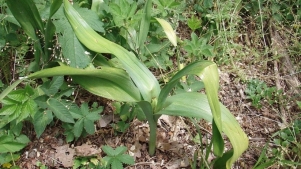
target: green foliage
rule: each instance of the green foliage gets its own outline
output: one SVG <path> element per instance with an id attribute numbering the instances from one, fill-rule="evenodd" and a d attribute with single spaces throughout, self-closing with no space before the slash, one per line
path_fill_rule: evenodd
<path id="1" fill-rule="evenodd" d="M 196 17 L 194 15 L 189 19 L 187 21 L 187 25 L 188 25 L 191 30 L 192 28 L 192 31 L 194 31 L 200 28 L 201 28 L 201 20 L 200 20 Z"/>
<path id="2" fill-rule="evenodd" d="M 99 114 L 103 111 L 103 107 L 97 107 L 95 103 L 91 110 L 89 108 L 88 103 L 83 103 L 79 109 L 78 106 L 74 104 L 69 107 L 70 113 L 71 111 L 72 117 L 77 121 L 73 124 L 65 124 L 63 125 L 65 129 L 66 129 L 65 134 L 67 137 L 67 142 L 73 141 L 74 137 L 78 138 L 86 133 L 88 134 L 92 134 L 96 131 L 95 130 L 94 122 L 100 119 L 100 115 Z"/>
<path id="3" fill-rule="evenodd" d="M 76 113 L 76 118 L 79 120 L 75 123 L 74 128 L 74 133 L 76 137 L 79 137 L 81 134 L 83 129 L 85 129 L 86 132 L 90 134 L 92 134 L 95 132 L 94 121 L 96 121 L 100 119 L 100 117 L 99 113 L 103 111 L 103 107 L 99 107 L 94 109 L 90 111 L 87 103 L 81 104 L 80 111 L 77 110 L 79 109 L 73 110 L 72 109 L 73 113 Z"/>
<path id="4" fill-rule="evenodd" d="M 118 124 L 120 129 L 125 130 L 126 126 L 125 119 L 133 119 L 129 106 L 136 107 L 136 103 L 140 108 L 135 109 L 138 114 L 143 112 L 150 126 L 150 133 L 149 152 L 151 156 L 155 154 L 157 121 L 162 114 L 202 118 L 212 123 L 213 133 L 212 141 L 214 154 L 218 157 L 216 164 L 229 168 L 248 147 L 248 139 L 233 116 L 218 100 L 218 93 L 219 83 L 217 65 L 210 61 L 196 61 L 192 59 L 192 63 L 175 73 L 167 83 L 161 87 L 158 80 L 154 75 L 138 57 L 145 58 L 147 54 L 154 58 L 152 53 L 163 54 L 158 50 L 148 51 L 151 45 L 161 45 L 163 39 L 168 39 L 175 49 L 177 45 L 177 38 L 170 23 L 160 18 L 151 19 L 152 1 L 147 1 L 147 5 L 143 9 L 141 1 L 136 2 L 112 1 L 105 1 L 106 7 L 91 10 L 83 9 L 77 6 L 89 6 L 89 1 L 76 1 L 72 7 L 68 0 L 64 0 L 63 7 L 60 7 L 59 1 L 53 1 L 50 8 L 50 14 L 35 16 L 39 8 L 34 5 L 30 0 L 26 0 L 27 5 L 30 4 L 28 8 L 19 9 L 27 15 L 21 16 L 15 8 L 10 5 L 22 26 L 30 37 L 38 36 L 32 30 L 39 28 L 42 32 L 42 37 L 35 46 L 36 62 L 41 59 L 37 57 L 42 55 L 44 61 L 48 61 L 48 47 L 52 46 L 48 40 L 54 33 L 58 34 L 58 41 L 62 48 L 54 51 L 54 55 L 59 52 L 57 58 L 50 58 L 55 62 L 59 61 L 59 66 L 53 63 L 48 65 L 44 69 L 28 75 L 23 79 L 18 80 L 0 94 L 0 100 L 6 100 L 8 93 L 24 80 L 42 78 L 44 83 L 37 87 L 38 95 L 35 100 L 38 110 L 33 120 L 38 137 L 52 120 L 53 115 L 64 123 L 65 132 L 68 142 L 81 136 L 85 133 L 94 133 L 93 122 L 99 118 L 98 112 L 103 109 L 90 110 L 87 102 L 79 107 L 73 102 L 69 100 L 73 90 L 64 81 L 63 75 L 69 75 L 75 83 L 92 93 L 106 98 L 123 102 L 136 102 L 132 105 L 125 103 L 119 114 L 124 119 Z M 186 41 L 186 49 L 192 57 L 197 57 L 201 60 L 213 56 L 213 47 L 208 44 L 209 38 L 200 38 L 193 32 L 191 41 Z M 129 164 L 134 164 L 133 158 L 125 154 L 126 147 L 119 147 L 115 150 L 105 145 L 102 150 L 109 155 L 103 159 L 113 168 L 122 168 L 122 163 Z M 200 87 L 196 87 L 193 92 L 187 92 L 175 95 L 172 91 L 182 77 L 187 75 L 196 76 L 202 80 L 203 85 L 199 83 Z M 172 0 L 170 1 L 154 1 L 163 16 L 170 15 L 182 4 Z M 232 144 L 233 150 L 224 153 L 224 142 L 222 136 L 222 131 L 226 134 Z M 103 17 L 105 32 L 103 32 L 104 37 L 98 33 L 102 31 L 100 18 L 96 17 L 95 12 Z M 46 16 L 47 26 L 39 25 L 42 16 Z M 92 54 L 99 53 L 94 57 L 98 64 L 94 64 L 88 53 Z M 197 90 L 204 87 L 207 95 L 199 94 Z M 209 9 L 212 5 L 211 1 L 204 1 L 205 7 Z M 154 61 L 163 65 L 169 60 L 168 54 L 162 62 Z M 163 49 L 165 53 L 174 54 L 172 50 Z M 52 80 L 45 80 L 45 77 L 53 77 Z M 114 23 L 109 22 L 108 18 L 113 18 Z M 148 38 L 149 30 L 157 30 L 152 32 Z M 67 42 L 71 42 L 70 48 L 66 46 Z M 115 30 L 109 26 L 119 26 Z M 27 20 L 25 17 L 36 16 Z M 138 29 L 140 30 L 138 38 L 137 35 Z M 71 25 L 66 24 L 67 19 Z M 35 9 L 30 12 L 29 8 Z M 64 31 L 73 32 L 69 34 Z M 80 55 L 84 51 L 85 55 Z M 80 56 L 75 56 L 78 52 Z"/>
<path id="5" fill-rule="evenodd" d="M 279 165 L 285 168 L 295 167 L 301 165 L 301 155 L 300 150 L 301 146 L 300 142 L 301 128 L 301 121 L 298 119 L 293 122 L 292 126 L 283 129 L 277 132 L 272 136 L 273 140 L 271 141 L 277 146 L 271 150 L 268 149 L 267 144 L 262 151 L 260 156 L 257 162 L 254 166 L 254 169 L 257 169 L 266 168 L 270 166 L 278 164 Z"/>
<path id="6" fill-rule="evenodd" d="M 76 168 L 84 169 L 88 169 L 93 168 L 98 169 L 102 169 L 106 168 L 100 165 L 100 162 L 99 158 L 95 157 L 78 157 L 74 159 L 73 169 L 78 169 Z"/>
<path id="7" fill-rule="evenodd" d="M 204 60 L 202 59 L 213 57 L 213 45 L 212 47 L 209 43 L 208 45 L 208 39 L 204 37 L 199 38 L 194 32 L 191 35 L 191 40 L 186 40 L 184 41 L 186 45 L 185 44 L 184 48 L 192 58 L 193 61 L 197 59 L 193 57 L 198 57 L 197 60 Z"/>
<path id="8" fill-rule="evenodd" d="M 0 129 L 0 166 L 6 167 L 4 166 L 6 166 L 10 168 L 12 165 L 9 163 L 13 162 L 14 164 L 15 165 L 15 161 L 19 159 L 20 158 L 20 154 L 19 153 L 15 153 L 21 150 L 30 142 L 29 138 L 25 135 L 22 134 L 21 135 L 19 130 L 15 130 L 19 127 L 14 127 L 10 130 L 12 131 Z M 15 166 L 13 167 L 17 168 L 17 166 Z M 14 131 L 16 132 L 11 132 Z"/>
<path id="9" fill-rule="evenodd" d="M 0 128 L 4 127 L 6 125 L 15 120 L 16 124 L 21 122 L 25 119 L 31 116 L 34 116 L 37 110 L 37 106 L 34 100 L 35 96 L 35 92 L 32 87 L 31 88 L 28 84 L 24 89 L 20 89 L 10 92 L 8 96 L 4 99 L 1 102 L 3 106 L 1 110 L 0 111 L 0 118 L 1 116 L 0 123 Z"/>
<path id="10" fill-rule="evenodd" d="M 36 166 L 40 167 L 38 168 L 41 169 L 47 169 L 49 167 L 47 167 L 42 163 L 39 161 L 36 163 Z"/>
<path id="11" fill-rule="evenodd" d="M 266 99 L 266 100 L 270 105 L 278 102 L 279 95 L 283 92 L 281 90 L 277 90 L 276 87 L 267 87 L 266 83 L 257 79 L 253 79 L 249 81 L 246 89 L 245 92 L 247 94 L 247 98 L 252 100 L 252 106 L 254 106 L 256 108 L 261 108 L 262 106 L 261 100 Z"/>
<path id="12" fill-rule="evenodd" d="M 112 169 L 123 169 L 123 164 L 131 165 L 135 163 L 134 160 L 134 158 L 127 154 L 123 154 L 127 151 L 127 148 L 123 146 L 120 146 L 115 149 L 111 148 L 113 147 L 108 146 L 104 145 L 106 146 L 102 146 L 102 150 L 108 155 L 102 158 L 104 159 L 102 159 L 105 164 L 105 165 L 108 169 L 111 166 Z"/>

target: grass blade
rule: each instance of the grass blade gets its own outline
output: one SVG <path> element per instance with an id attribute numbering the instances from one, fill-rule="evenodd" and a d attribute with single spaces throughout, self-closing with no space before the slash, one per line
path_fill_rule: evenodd
<path id="1" fill-rule="evenodd" d="M 142 49 L 145 41 L 146 41 L 147 36 L 149 29 L 151 17 L 152 0 L 147 0 L 145 5 L 144 8 L 144 15 L 142 19 L 140 24 L 139 37 L 138 41 L 139 45 L 139 49 Z"/>

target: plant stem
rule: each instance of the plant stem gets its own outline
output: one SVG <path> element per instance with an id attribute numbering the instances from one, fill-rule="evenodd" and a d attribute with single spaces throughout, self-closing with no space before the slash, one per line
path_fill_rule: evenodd
<path id="1" fill-rule="evenodd" d="M 156 146 L 156 138 L 157 128 L 156 123 L 157 125 L 156 121 L 153 120 L 152 122 L 149 121 L 150 132 L 149 145 L 149 152 L 150 156 L 153 156 L 155 152 Z"/>

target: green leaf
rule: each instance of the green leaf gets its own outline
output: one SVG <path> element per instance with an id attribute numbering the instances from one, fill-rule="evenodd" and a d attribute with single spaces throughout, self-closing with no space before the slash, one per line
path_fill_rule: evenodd
<path id="1" fill-rule="evenodd" d="M 64 32 L 64 35 L 59 37 L 59 40 L 61 43 L 63 51 L 63 54 L 67 64 L 73 67 L 80 68 L 84 68 L 88 66 L 88 65 L 91 61 L 90 57 L 87 52 L 87 51 L 82 44 L 81 44 L 72 30 L 71 28 L 69 31 Z"/>
<path id="2" fill-rule="evenodd" d="M 93 29 L 98 32 L 105 32 L 104 28 L 103 27 L 103 23 L 98 16 L 96 12 L 93 11 L 88 9 L 89 8 L 80 8 L 76 10 L 92 28 Z"/>
<path id="3" fill-rule="evenodd" d="M 140 98 L 140 94 L 136 87 L 128 76 L 125 71 L 117 68 L 104 67 L 100 69 L 78 69 L 62 65 L 57 67 L 46 69 L 39 71 L 28 76 L 28 78 L 40 78 L 53 76 L 66 75 L 71 75 L 74 81 L 78 83 L 87 90 L 92 93 L 107 98 L 114 100 L 120 101 L 133 102 L 141 100 Z"/>
<path id="4" fill-rule="evenodd" d="M 49 18 L 50 18 L 55 14 L 62 4 L 63 0 L 52 0 L 52 5 L 51 3 Z"/>
<path id="5" fill-rule="evenodd" d="M 122 163 L 118 160 L 112 160 L 111 167 L 113 169 L 123 169 L 123 167 Z"/>
<path id="6" fill-rule="evenodd" d="M 140 24 L 139 33 L 139 40 L 138 38 L 139 49 L 143 49 L 142 48 L 146 40 L 149 30 L 150 23 L 151 17 L 152 0 L 147 0 L 144 6 L 143 13 L 144 14 Z"/>
<path id="7" fill-rule="evenodd" d="M 156 112 L 162 108 L 162 104 L 164 104 L 164 102 L 169 93 L 178 82 L 182 76 L 190 75 L 196 75 L 200 77 L 203 81 L 205 86 L 205 88 L 213 117 L 213 128 L 217 127 L 218 130 L 214 129 L 213 130 L 213 134 L 216 136 L 213 136 L 214 154 L 220 157 L 223 153 L 224 144 L 221 138 L 221 128 L 222 128 L 220 108 L 219 105 L 218 98 L 219 78 L 218 73 L 217 66 L 214 62 L 208 61 L 198 61 L 186 66 L 186 67 L 181 70 L 176 74 L 174 75 L 167 85 L 165 85 L 160 94 L 158 100 L 158 104 L 155 111 Z"/>
<path id="8" fill-rule="evenodd" d="M 155 18 L 160 24 L 162 27 L 164 31 L 171 43 L 175 46 L 177 46 L 177 38 L 175 32 L 171 26 L 168 22 L 164 20 L 159 18 Z"/>
<path id="9" fill-rule="evenodd" d="M 105 145 L 101 147 L 104 152 L 109 156 L 115 156 L 115 152 L 113 151 L 115 151 L 112 147 Z"/>
<path id="10" fill-rule="evenodd" d="M 87 116 L 86 114 L 86 119 L 92 121 L 96 121 L 100 119 L 101 118 L 99 114 L 99 112 L 90 112 Z"/>
<path id="11" fill-rule="evenodd" d="M 15 113 L 18 108 L 18 106 L 14 105 L 10 105 L 8 106 L 4 106 L 4 107 L 0 109 L 0 115 L 7 116 L 11 115 L 11 114 Z"/>
<path id="12" fill-rule="evenodd" d="M 23 89 L 16 90 L 12 92 L 4 99 L 4 103 L 8 103 L 8 105 L 3 104 L 3 106 L 1 110 L 0 111 L 0 115 L 5 116 L 2 118 L 0 118 L 0 128 L 4 126 L 15 119 L 17 124 L 18 123 L 29 116 L 34 114 L 36 111 L 37 106 L 32 97 L 33 92 L 31 87 L 27 86 Z"/>
<path id="13" fill-rule="evenodd" d="M 125 164 L 131 165 L 135 164 L 134 158 L 131 156 L 127 154 L 122 154 L 116 157 L 119 161 L 120 161 Z"/>
<path id="14" fill-rule="evenodd" d="M 12 161 L 16 161 L 20 158 L 20 154 L 14 154 L 16 153 L 12 154 L 4 153 L 6 154 L 0 154 L 0 165 L 5 164 L 3 163 L 8 163 Z"/>
<path id="15" fill-rule="evenodd" d="M 127 147 L 123 146 L 118 146 L 114 151 L 114 156 L 117 156 L 122 154 L 126 152 L 127 151 Z"/>
<path id="16" fill-rule="evenodd" d="M 96 131 L 95 130 L 94 122 L 85 118 L 84 121 L 84 127 L 87 133 L 92 134 Z"/>
<path id="17" fill-rule="evenodd" d="M 11 136 L 5 135 L 1 136 L 0 137 L 0 153 L 15 152 L 19 151 L 25 147 L 27 143 L 28 142 L 22 143 L 12 140 L 15 139 Z"/>
<path id="18" fill-rule="evenodd" d="M 47 102 L 47 103 L 49 107 L 58 119 L 59 119 L 64 122 L 69 123 L 74 123 L 74 121 L 72 116 L 70 112 L 67 107 L 58 100 L 53 98 L 50 98 Z"/>
<path id="19" fill-rule="evenodd" d="M 78 138 L 79 137 L 81 136 L 84 126 L 84 119 L 79 119 L 79 120 L 75 122 L 74 127 L 74 136 Z"/>
<path id="20" fill-rule="evenodd" d="M 23 29 L 31 38 L 35 40 L 39 40 L 37 36 L 36 35 L 36 31 L 42 31 L 41 33 L 43 34 L 44 27 L 39 13 L 35 5 L 35 3 L 31 0 L 21 0 L 23 1 L 15 0 L 8 0 L 7 3 L 8 6 L 12 13 L 16 19 L 20 24 Z"/>
<path id="21" fill-rule="evenodd" d="M 191 19 L 188 19 L 187 23 L 190 29 L 192 29 L 194 31 L 199 28 L 201 27 L 201 20 L 196 17 L 193 15 Z"/>
<path id="22" fill-rule="evenodd" d="M 52 96 L 57 93 L 60 88 L 62 85 L 64 81 L 64 77 L 62 76 L 54 76 L 52 80 L 51 81 L 47 81 L 47 82 L 43 84 L 41 88 L 44 92 L 46 94 L 49 96 Z"/>
<path id="23" fill-rule="evenodd" d="M 122 47 L 104 38 L 95 32 L 88 24 L 74 9 L 68 1 L 69 0 L 64 0 L 65 13 L 69 21 L 70 22 L 77 37 L 86 47 L 93 51 L 101 53 L 107 53 L 115 55 L 122 64 L 124 68 L 130 76 L 141 93 L 144 99 L 144 100 L 151 101 L 151 99 L 157 97 L 159 93 L 160 89 L 158 82 L 154 75 L 149 71 L 145 65 L 138 60 L 134 54 L 128 51 Z"/>
<path id="24" fill-rule="evenodd" d="M 209 122 L 211 122 L 213 118 L 212 111 L 211 107 L 206 95 L 193 92 L 188 93 L 183 93 L 169 97 L 166 100 L 162 109 L 156 114 L 177 115 L 191 117 L 202 118 Z M 231 166 L 240 156 L 248 147 L 248 139 L 246 135 L 243 131 L 233 115 L 229 111 L 225 106 L 220 103 L 219 102 L 219 106 L 221 110 L 222 131 L 226 134 L 230 141 L 232 145 L 233 149 L 233 154 L 231 158 L 227 162 L 227 168 L 230 168 Z"/>
<path id="25" fill-rule="evenodd" d="M 34 100 L 30 99 L 29 100 L 23 103 L 21 110 L 21 112 L 20 112 L 16 122 L 18 123 L 22 121 L 29 116 L 33 116 L 36 112 L 37 110 L 37 106 Z"/>
<path id="26" fill-rule="evenodd" d="M 21 134 L 23 135 L 21 135 L 17 137 L 16 137 L 14 141 L 16 141 L 20 143 L 26 144 L 30 142 L 29 138 L 25 135 Z"/>
<path id="27" fill-rule="evenodd" d="M 39 138 L 44 131 L 47 125 L 51 123 L 53 119 L 53 116 L 51 111 L 49 110 L 44 110 L 46 111 L 40 110 L 34 115 L 33 120 L 34 127 L 37 137 Z"/>
<path id="28" fill-rule="evenodd" d="M 87 115 L 89 112 L 89 110 L 88 103 L 83 103 L 80 108 L 81 111 L 83 115 Z"/>

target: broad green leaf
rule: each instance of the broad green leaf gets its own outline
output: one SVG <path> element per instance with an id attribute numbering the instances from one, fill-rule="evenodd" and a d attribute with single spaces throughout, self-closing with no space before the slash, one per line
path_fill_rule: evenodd
<path id="1" fill-rule="evenodd" d="M 38 37 L 36 35 L 36 31 L 41 31 L 42 35 L 44 30 L 43 31 L 44 26 L 43 25 L 42 20 L 38 11 L 36 7 L 34 2 L 31 0 L 21 0 L 23 1 L 15 0 L 8 0 L 6 1 L 9 8 L 16 19 L 20 24 L 23 29 L 32 39 L 37 40 L 38 40 Z"/>
<path id="2" fill-rule="evenodd" d="M 118 169 L 123 169 L 123 167 L 122 163 L 118 160 L 114 159 L 113 161 L 112 159 L 111 168 Z"/>
<path id="3" fill-rule="evenodd" d="M 122 154 L 118 156 L 117 155 L 117 159 L 123 163 L 126 164 L 131 165 L 135 164 L 134 158 L 131 156 L 127 154 Z"/>
<path id="4" fill-rule="evenodd" d="M 0 109 L 0 115 L 4 116 L 8 116 L 12 114 L 17 110 L 18 106 L 14 105 L 8 105 L 10 106 L 5 106 Z"/>
<path id="5" fill-rule="evenodd" d="M 10 93 L 4 100 L 3 105 L 2 109 L 0 109 L 0 115 L 2 116 L 0 119 L 0 128 L 4 126 L 15 119 L 17 124 L 18 123 L 29 116 L 34 114 L 36 111 L 37 106 L 32 97 L 32 91 L 31 87 L 28 86 L 23 89 L 16 90 Z M 5 104 L 4 103 L 8 103 L 7 105 Z"/>
<path id="6" fill-rule="evenodd" d="M 68 107 L 71 114 L 74 119 L 79 119 L 83 117 L 82 112 L 79 107 L 75 104 L 72 104 Z"/>
<path id="7" fill-rule="evenodd" d="M 37 106 L 34 100 L 30 99 L 28 100 L 24 103 L 22 105 L 21 112 L 20 112 L 16 122 L 18 123 L 22 121 L 29 116 L 33 116 L 36 112 L 37 110 Z"/>
<path id="8" fill-rule="evenodd" d="M 93 134 L 95 131 L 95 129 L 94 122 L 86 118 L 84 120 L 84 127 L 87 133 L 89 134 Z"/>
<path id="9" fill-rule="evenodd" d="M 56 94 L 63 83 L 64 81 L 64 77 L 62 76 L 56 76 L 50 81 L 48 81 L 44 83 L 43 84 L 41 88 L 44 92 L 46 95 L 51 96 L 55 95 Z"/>
<path id="10" fill-rule="evenodd" d="M 88 66 L 91 61 L 89 54 L 82 44 L 81 44 L 72 30 L 73 29 L 67 29 L 62 36 L 59 36 L 59 40 L 61 43 L 63 53 L 66 63 L 72 67 L 79 68 L 84 68 Z"/>
<path id="11" fill-rule="evenodd" d="M 125 146 L 118 146 L 114 151 L 114 156 L 117 156 L 125 153 L 127 149 Z"/>
<path id="12" fill-rule="evenodd" d="M 0 102 L 2 102 L 3 98 L 10 93 L 13 89 L 17 87 L 17 85 L 23 81 L 24 80 L 20 79 L 16 81 L 11 85 L 9 86 L 3 91 L 2 92 L 0 95 Z"/>
<path id="13" fill-rule="evenodd" d="M 156 108 L 155 112 L 158 112 L 162 107 L 162 105 L 170 92 L 180 79 L 182 77 L 189 74 L 198 76 L 202 79 L 204 83 L 207 96 L 212 112 L 213 116 L 213 131 L 214 137 L 213 135 L 214 154 L 220 157 L 223 153 L 224 145 L 221 134 L 222 128 L 220 108 L 218 98 L 219 78 L 218 73 L 217 66 L 214 62 L 208 61 L 199 61 L 191 64 L 182 69 L 176 74 L 172 78 L 169 83 L 165 85 L 160 94 L 158 100 L 158 104 Z M 214 128 L 217 127 L 217 129 Z"/>
<path id="14" fill-rule="evenodd" d="M 93 51 L 101 53 L 109 53 L 115 55 L 122 64 L 124 68 L 130 76 L 138 88 L 142 95 L 144 100 L 150 101 L 158 96 L 160 89 L 158 82 L 153 74 L 149 71 L 145 65 L 138 60 L 134 54 L 128 51 L 122 47 L 104 38 L 94 31 L 82 17 L 78 13 L 71 5 L 68 0 L 64 0 L 65 13 L 78 39 L 88 48 Z"/>
<path id="15" fill-rule="evenodd" d="M 64 122 L 69 123 L 74 123 L 74 121 L 72 116 L 70 112 L 67 107 L 58 100 L 53 98 L 50 98 L 47 102 L 49 108 L 50 108 L 57 118 Z"/>
<path id="16" fill-rule="evenodd" d="M 51 123 L 49 122 L 52 122 L 53 118 L 52 112 L 49 110 L 44 110 L 46 111 L 41 110 L 37 112 L 36 113 L 33 118 L 33 122 L 35 131 L 38 138 L 39 138 L 44 131 L 47 125 Z"/>
<path id="17" fill-rule="evenodd" d="M 14 141 L 14 137 L 9 135 L 4 135 L 0 136 L 0 153 L 14 152 L 19 151 L 25 147 L 28 142 L 25 139 L 24 141 L 26 142 L 22 143 L 19 142 L 15 140 Z"/>
<path id="18" fill-rule="evenodd" d="M 89 112 L 89 108 L 88 103 L 84 103 L 80 105 L 82 106 L 80 108 L 81 112 L 83 115 L 87 115 Z"/>
<path id="19" fill-rule="evenodd" d="M 79 120 L 75 122 L 74 127 L 74 136 L 78 138 L 79 137 L 81 136 L 84 126 L 84 119 L 82 118 L 83 119 L 79 119 Z"/>
<path id="20" fill-rule="evenodd" d="M 20 154 L 14 154 L 16 153 L 12 154 L 4 153 L 5 154 L 0 154 L 0 165 L 5 164 L 3 163 L 8 163 L 12 161 L 16 161 L 20 158 Z"/>
<path id="21" fill-rule="evenodd" d="M 105 145 L 101 147 L 104 152 L 109 156 L 115 156 L 115 152 L 113 151 L 115 151 L 112 147 Z"/>
<path id="22" fill-rule="evenodd" d="M 93 11 L 86 8 L 80 8 L 76 9 L 77 11 L 89 25 L 93 29 L 98 32 L 105 32 L 104 28 L 103 27 L 103 23 L 100 19 L 96 12 Z"/>
<path id="23" fill-rule="evenodd" d="M 177 38 L 175 32 L 169 23 L 163 19 L 157 18 L 155 18 L 160 24 L 162 27 L 164 31 L 167 36 L 167 37 L 174 46 L 177 46 Z"/>
<path id="24" fill-rule="evenodd" d="M 16 138 L 13 140 L 18 142 L 21 143 L 26 144 L 30 142 L 29 138 L 25 135 L 21 134 L 21 135 L 16 137 Z"/>
<path id="25" fill-rule="evenodd" d="M 15 152 L 19 151 L 25 147 L 27 145 L 25 144 L 13 141 L 10 142 L 0 143 L 0 153 Z"/>
<path id="26" fill-rule="evenodd" d="M 68 75 L 72 76 L 73 80 L 74 80 L 87 90 L 94 94 L 108 98 L 113 100 L 131 102 L 135 102 L 140 100 L 140 94 L 138 90 L 129 77 L 125 71 L 117 68 L 104 67 L 100 69 L 79 69 L 70 67 L 63 65 L 57 67 L 46 69 L 39 71 L 28 76 L 28 78 L 40 78 L 47 77 L 64 75 Z"/>
<path id="27" fill-rule="evenodd" d="M 166 100 L 162 109 L 157 114 L 176 115 L 191 117 L 202 118 L 209 122 L 211 122 L 213 118 L 212 111 L 211 107 L 206 95 L 198 93 L 193 92 L 189 93 L 183 93 L 169 97 Z M 219 106 L 221 110 L 221 114 L 222 130 L 227 136 L 232 144 L 233 150 L 233 154 L 231 158 L 227 162 L 227 168 L 231 168 L 231 166 L 240 156 L 248 147 L 248 139 L 246 135 L 233 115 L 229 111 L 225 106 L 220 103 L 219 102 Z"/>
<path id="28" fill-rule="evenodd" d="M 101 112 L 90 112 L 87 116 L 86 114 L 86 119 L 90 120 L 91 121 L 95 121 L 100 119 L 101 118 L 99 114 Z"/>

